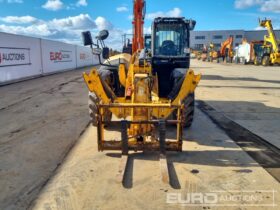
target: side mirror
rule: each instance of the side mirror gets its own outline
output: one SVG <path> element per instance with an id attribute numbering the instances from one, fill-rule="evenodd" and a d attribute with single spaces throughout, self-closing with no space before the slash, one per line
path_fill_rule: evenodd
<path id="1" fill-rule="evenodd" d="M 84 46 L 93 45 L 93 43 L 91 33 L 90 31 L 84 31 L 86 32 L 82 32 L 82 34 L 83 42 Z"/>
<path id="2" fill-rule="evenodd" d="M 196 25 L 196 21 L 194 20 L 189 20 L 189 30 L 192 30 L 190 31 L 194 30 L 194 29 Z"/>
<path id="3" fill-rule="evenodd" d="M 109 34 L 108 30 L 103 30 L 99 32 L 98 36 L 96 36 L 96 39 L 100 40 L 104 40 L 108 38 Z"/>
<path id="4" fill-rule="evenodd" d="M 109 57 L 109 55 L 110 51 L 108 47 L 104 47 L 102 51 L 102 55 L 103 59 L 108 59 Z"/>

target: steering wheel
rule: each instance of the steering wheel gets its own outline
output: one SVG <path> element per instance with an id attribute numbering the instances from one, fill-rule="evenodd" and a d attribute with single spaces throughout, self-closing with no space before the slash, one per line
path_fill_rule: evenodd
<path id="1" fill-rule="evenodd" d="M 161 48 L 161 53 L 164 55 L 172 55 L 176 54 L 176 47 L 173 41 L 169 40 L 165 40 L 167 41 L 163 41 Z"/>

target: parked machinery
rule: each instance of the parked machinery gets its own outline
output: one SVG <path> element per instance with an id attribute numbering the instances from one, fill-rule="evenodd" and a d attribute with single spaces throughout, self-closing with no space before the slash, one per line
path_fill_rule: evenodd
<path id="1" fill-rule="evenodd" d="M 259 25 L 262 27 L 267 29 L 268 33 L 268 35 L 265 35 L 264 38 L 264 43 L 260 50 L 256 52 L 256 59 L 255 64 L 261 64 L 264 66 L 266 66 L 276 64 L 280 64 L 280 41 L 278 40 L 277 39 L 275 33 L 273 29 L 272 22 L 271 20 L 266 19 L 264 20 L 259 20 Z"/>
<path id="2" fill-rule="evenodd" d="M 205 45 L 204 45 L 200 55 L 200 57 L 198 57 L 199 60 L 206 61 L 208 57 L 208 47 Z"/>
<path id="3" fill-rule="evenodd" d="M 130 38 L 127 38 L 127 37 L 132 35 L 128 34 L 124 34 L 122 37 L 123 46 L 122 51 L 122 53 L 132 54 L 132 44 Z"/>
<path id="4" fill-rule="evenodd" d="M 252 41 L 250 44 L 250 60 L 251 58 L 250 62 L 256 65 L 260 65 L 261 64 L 261 60 L 259 55 L 262 53 L 263 53 L 263 49 L 264 41 Z"/>
<path id="5" fill-rule="evenodd" d="M 233 36 L 230 36 L 229 38 L 224 41 L 221 45 L 220 52 L 220 57 L 222 57 L 224 61 L 224 62 L 231 63 L 232 63 L 233 57 L 234 56 L 233 49 L 233 40 L 234 42 Z"/>
<path id="6" fill-rule="evenodd" d="M 127 37 L 131 37 L 134 35 L 130 34 L 124 34 L 123 37 L 123 46 L 122 53 L 125 53 L 132 54 L 132 44 L 129 38 Z M 145 49 L 151 51 L 151 34 L 145 34 L 144 39 L 144 45 Z"/>
<path id="7" fill-rule="evenodd" d="M 207 50 L 207 61 L 210 62 L 214 62 L 212 61 L 216 60 L 218 64 L 219 62 L 220 53 L 219 50 L 216 50 L 216 46 L 211 42 L 209 45 L 208 49 Z"/>
<path id="8" fill-rule="evenodd" d="M 221 59 L 225 62 L 229 62 L 231 63 L 233 59 L 233 37 L 231 36 L 223 42 L 222 41 L 220 49 L 217 49 L 217 45 L 216 47 L 213 43 L 210 43 L 208 48 L 207 51 L 207 61 L 212 62 L 215 60 L 219 63 Z"/>
<path id="9" fill-rule="evenodd" d="M 189 69 L 190 61 L 190 30 L 193 30 L 196 22 L 192 20 L 187 20 L 184 18 L 156 18 L 153 22 L 152 26 L 151 45 L 151 53 L 144 50 L 144 40 L 143 31 L 145 4 L 145 0 L 134 0 L 134 18 L 133 22 L 134 30 L 132 46 L 132 56 L 128 54 L 122 54 L 109 58 L 107 52 L 104 42 L 108 35 L 108 31 L 102 31 L 97 38 L 97 44 L 92 43 L 90 32 L 84 32 L 85 45 L 95 45 L 98 47 L 93 52 L 98 52 L 103 55 L 103 58 L 108 60 L 101 64 L 100 70 L 94 69 L 88 74 L 84 72 L 84 78 L 90 92 L 90 111 L 93 124 L 97 126 L 98 140 L 98 151 L 111 150 L 118 150 L 122 151 L 121 167 L 118 173 L 119 181 L 122 181 L 128 156 L 129 151 L 143 151 L 148 150 L 159 151 L 161 164 L 162 180 L 167 183 L 169 180 L 166 157 L 166 151 L 182 151 L 183 137 L 183 128 L 191 126 L 193 120 L 194 110 L 194 91 L 200 80 L 201 75 L 195 75 L 193 71 Z M 104 138 L 104 126 L 110 124 L 121 125 L 121 140 L 108 140 Z M 165 136 L 166 128 L 166 124 L 173 124 L 177 126 L 177 136 L 175 140 L 167 140 Z M 118 120 L 112 120 L 112 113 Z M 103 46 L 101 52 L 99 48 L 99 43 Z"/>
<path id="10" fill-rule="evenodd" d="M 240 63 L 242 64 L 246 64 L 250 63 L 251 57 L 251 46 L 247 41 L 246 39 L 243 39 L 241 44 L 240 44 L 236 47 L 235 47 L 234 51 L 234 55 L 233 60 L 236 64 Z"/>
<path id="11" fill-rule="evenodd" d="M 263 47 L 264 41 L 253 41 L 249 43 L 245 40 L 243 40 L 241 44 L 235 49 L 235 55 L 233 59 L 235 63 L 247 64 L 251 64 L 260 65 L 257 55 L 258 55 L 263 51 Z"/>

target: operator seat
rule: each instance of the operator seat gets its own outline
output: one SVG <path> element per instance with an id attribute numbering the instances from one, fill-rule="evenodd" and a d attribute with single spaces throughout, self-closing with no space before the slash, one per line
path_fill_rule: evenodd
<path id="1" fill-rule="evenodd" d="M 176 47 L 173 41 L 169 40 L 164 40 L 166 41 L 163 41 L 161 46 L 160 49 L 160 55 L 176 55 Z"/>

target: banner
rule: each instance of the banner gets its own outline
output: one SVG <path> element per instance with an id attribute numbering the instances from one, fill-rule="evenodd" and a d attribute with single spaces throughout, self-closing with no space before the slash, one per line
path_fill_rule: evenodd
<path id="1" fill-rule="evenodd" d="M 30 49 L 28 48 L 16 48 L 0 47 L 0 67 L 11 66 L 27 65 L 31 65 L 30 54 Z"/>

